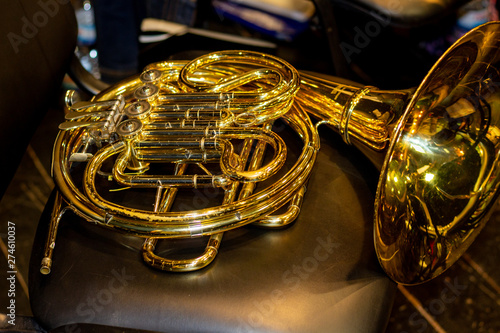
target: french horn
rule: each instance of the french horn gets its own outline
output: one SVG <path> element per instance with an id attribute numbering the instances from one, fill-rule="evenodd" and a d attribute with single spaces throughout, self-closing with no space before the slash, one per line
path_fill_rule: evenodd
<path id="1" fill-rule="evenodd" d="M 492 213 L 498 194 L 500 133 L 499 92 L 499 22 L 482 25 L 463 36 L 435 64 L 417 89 L 387 90 L 342 84 L 309 72 L 299 72 L 285 61 L 274 56 L 248 51 L 227 51 L 212 53 L 190 61 L 168 61 L 148 65 L 142 73 L 107 89 L 88 102 L 80 101 L 72 91 L 67 96 L 67 115 L 54 145 L 53 176 L 58 188 L 41 270 L 45 275 L 50 272 L 58 223 L 65 212 L 70 209 L 86 220 L 106 228 L 144 238 L 142 257 L 147 264 L 166 271 L 190 271 L 206 267 L 215 257 L 224 232 L 250 224 L 277 229 L 292 223 L 299 213 L 319 145 L 318 126 L 326 124 L 337 130 L 346 143 L 354 145 L 366 155 L 380 171 L 374 209 L 374 244 L 381 266 L 395 282 L 408 285 L 422 283 L 440 274 L 456 261 L 473 241 Z M 169 259 L 154 254 L 156 243 L 163 239 L 186 239 L 209 235 L 205 251 L 195 258 Z M 184 210 L 176 200 L 201 188 L 218 189 L 221 201 L 193 210 Z M 284 170 L 288 147 L 272 124 L 283 121 L 302 141 L 302 149 L 297 160 Z M 151 201 L 148 207 L 138 207 L 126 193 L 133 189 Z M 126 200 L 128 205 L 113 202 L 114 195 Z"/>

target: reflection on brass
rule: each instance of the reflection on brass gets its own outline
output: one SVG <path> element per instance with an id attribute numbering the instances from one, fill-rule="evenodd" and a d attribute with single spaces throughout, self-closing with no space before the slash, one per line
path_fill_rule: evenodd
<path id="1" fill-rule="evenodd" d="M 346 143 L 356 145 L 381 171 L 375 202 L 374 224 L 375 246 L 381 266 L 394 281 L 404 284 L 417 284 L 435 277 L 455 262 L 471 243 L 490 216 L 498 195 L 499 131 L 500 114 L 498 110 L 500 74 L 498 70 L 500 32 L 498 23 L 490 23 L 473 30 L 452 46 L 434 66 L 417 89 L 391 91 L 341 84 L 310 73 L 298 72 L 286 62 L 273 56 L 247 51 L 226 51 L 209 54 L 191 61 L 160 62 L 147 66 L 141 75 L 122 82 L 99 94 L 90 102 L 80 102 L 68 106 L 70 112 L 55 143 L 53 165 L 53 173 L 61 196 L 55 207 L 42 272 L 49 273 L 57 225 L 64 210 L 70 209 L 87 220 L 108 228 L 144 238 L 143 257 L 146 263 L 158 269 L 173 271 L 190 271 L 205 267 L 215 258 L 224 232 L 249 224 L 273 228 L 288 225 L 298 216 L 305 193 L 306 184 L 320 146 L 316 126 L 327 124 L 337 130 Z M 154 252 L 159 239 L 189 239 L 208 236 L 208 242 L 203 253 L 195 257 L 166 258 Z M 273 124 L 278 119 L 294 130 L 302 142 L 302 149 L 297 160 L 284 171 L 282 167 L 287 159 L 287 147 L 279 132 L 273 132 Z M 220 192 L 220 202 L 189 211 L 177 204 L 180 194 L 192 193 L 194 203 L 202 188 L 213 188 Z M 146 208 L 114 203 L 110 193 L 136 193 L 141 190 L 150 201 Z"/>

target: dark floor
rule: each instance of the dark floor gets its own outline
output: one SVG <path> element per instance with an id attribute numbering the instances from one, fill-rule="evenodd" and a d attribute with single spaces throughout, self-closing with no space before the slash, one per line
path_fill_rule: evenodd
<path id="1" fill-rule="evenodd" d="M 493 215 L 490 222 L 462 259 L 443 275 L 428 283 L 415 287 L 399 287 L 388 326 L 386 332 L 500 332 L 500 269 L 498 258 L 500 254 L 500 210 Z M 57 125 L 61 120 L 61 110 L 54 109 L 50 111 L 43 124 L 35 135 L 26 153 L 16 176 L 0 203 L 0 230 L 1 240 L 0 245 L 3 254 L 0 259 L 1 264 L 0 283 L 0 331 L 5 318 L 5 313 L 9 298 L 7 294 L 9 283 L 5 274 L 10 270 L 7 266 L 8 245 L 7 224 L 15 225 L 15 234 L 16 240 L 15 257 L 17 268 L 16 303 L 16 312 L 18 316 L 31 316 L 27 290 L 28 266 L 32 241 L 37 223 L 45 203 L 54 185 L 50 177 L 50 160 L 52 144 L 57 132 Z"/>

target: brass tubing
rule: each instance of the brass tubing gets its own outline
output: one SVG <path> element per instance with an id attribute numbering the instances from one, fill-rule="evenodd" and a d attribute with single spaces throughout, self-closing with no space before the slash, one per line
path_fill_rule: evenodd
<path id="1" fill-rule="evenodd" d="M 301 73 L 301 88 L 295 98 L 305 107 L 306 111 L 318 119 L 331 123 L 333 128 L 341 134 L 346 142 L 350 143 L 349 135 L 355 138 L 363 145 L 377 151 L 382 150 L 388 146 L 390 137 L 396 123 L 404 112 L 404 108 L 411 97 L 413 90 L 383 91 L 373 87 L 358 87 L 325 80 L 306 73 Z"/>
<path id="2" fill-rule="evenodd" d="M 280 82 L 282 78 L 281 73 L 273 69 L 260 69 L 252 70 L 238 76 L 234 76 L 228 79 L 219 81 L 218 84 L 206 89 L 206 91 L 213 92 L 218 92 L 229 91 L 241 86 L 249 83 L 255 80 L 263 80 L 261 79 L 269 80 L 270 83 L 274 77 L 276 82 Z"/>
<path id="3" fill-rule="evenodd" d="M 52 176 L 56 183 L 61 194 L 66 200 L 74 205 L 76 211 L 80 212 L 80 215 L 85 216 L 87 220 L 98 221 L 105 221 L 105 218 L 100 213 L 99 208 L 91 203 L 88 199 L 78 188 L 71 179 L 70 170 L 72 164 L 70 160 L 71 155 L 77 152 L 81 146 L 82 132 L 84 131 L 81 127 L 72 131 L 70 136 L 68 132 L 60 131 L 57 137 L 53 148 L 52 161 Z M 117 145 L 117 149 L 123 149 L 123 142 Z"/>
<path id="4" fill-rule="evenodd" d="M 301 175 L 311 171 L 319 144 L 319 140 L 312 124 L 305 117 L 297 114 L 303 112 L 299 109 L 295 109 L 285 117 L 293 127 L 298 130 L 305 146 L 299 159 L 293 169 L 289 172 L 273 186 L 255 194 L 244 200 L 236 202 L 231 205 L 224 205 L 216 208 L 191 211 L 192 215 L 200 217 L 193 221 L 186 215 L 180 216 L 175 213 L 168 212 L 155 214 L 147 211 L 125 208 L 103 199 L 98 193 L 93 184 L 87 184 L 96 175 L 97 170 L 88 167 L 87 176 L 84 180 L 84 186 L 92 189 L 84 196 L 73 183 L 70 176 L 67 162 L 69 151 L 68 147 L 74 139 L 66 132 L 61 132 L 54 149 L 54 177 L 64 197 L 71 201 L 77 208 L 90 219 L 106 227 L 126 231 L 132 234 L 144 237 L 154 235 L 163 238 L 191 237 L 193 235 L 208 235 L 236 228 L 249 223 L 268 213 L 288 201 L 308 178 Z M 123 150 L 123 143 L 119 142 L 110 146 L 109 154 L 114 154 Z M 104 208 L 108 215 L 101 213 Z M 61 143 L 69 139 L 68 144 Z"/>
<path id="5" fill-rule="evenodd" d="M 203 150 L 195 149 L 165 149 L 153 148 L 147 149 L 141 148 L 143 149 L 136 149 L 135 156 L 140 160 L 150 162 L 172 162 L 176 163 L 199 162 L 219 162 L 221 155 L 221 151 L 214 149 L 207 149 Z"/>
<path id="6" fill-rule="evenodd" d="M 55 244 L 59 223 L 66 210 L 67 209 L 62 207 L 63 201 L 61 194 L 57 191 L 55 196 L 54 205 L 51 216 L 49 227 L 49 231 L 44 250 L 44 255 L 41 263 L 40 272 L 45 275 L 50 274 L 52 266 L 52 257 L 55 246 Z"/>
<path id="7" fill-rule="evenodd" d="M 61 193 L 80 216 L 108 228 L 147 238 L 186 238 L 216 235 L 260 220 L 273 225 L 284 225 L 296 216 L 319 145 L 319 138 L 305 111 L 320 121 L 316 124 L 328 124 L 359 149 L 381 170 L 375 201 L 374 227 L 376 251 L 383 269 L 398 283 L 409 284 L 424 282 L 445 270 L 464 252 L 484 225 L 499 194 L 499 157 L 498 76 L 500 23 L 489 23 L 474 29 L 459 40 L 442 56 L 417 89 L 394 91 L 333 82 L 303 72 L 299 90 L 299 74 L 289 64 L 275 57 L 256 52 L 230 51 L 209 54 L 189 62 L 165 62 L 147 66 L 149 71 L 104 91 L 91 102 L 100 103 L 122 96 L 129 103 L 139 99 L 150 103 L 152 114 L 133 106 L 126 115 L 139 119 L 151 128 L 140 131 L 140 137 L 116 139 L 114 126 L 122 125 L 120 112 L 101 122 L 92 113 L 62 125 L 69 130 L 59 135 L 54 150 L 54 177 Z M 102 198 L 94 181 L 107 159 L 116 159 L 114 170 L 116 180 L 121 178 L 133 185 L 161 188 L 164 181 L 196 188 L 200 183 L 220 185 L 231 199 L 219 206 L 182 212 L 155 211 L 125 207 Z M 143 174 L 136 177 L 124 172 L 140 159 L 134 157 L 142 140 L 151 146 L 142 150 L 153 159 L 183 135 L 200 142 L 198 154 L 210 149 L 204 146 L 204 140 L 214 139 L 214 149 L 220 151 L 220 175 L 215 175 L 195 159 L 204 173 L 174 180 L 168 176 Z M 302 138 L 303 148 L 299 159 L 285 175 L 271 186 L 253 191 L 254 185 L 245 185 L 237 201 L 235 189 L 240 182 L 256 182 L 274 175 L 281 165 L 280 157 L 284 151 L 278 139 L 255 127 L 271 122 L 280 117 Z M 71 178 L 71 157 L 80 153 L 83 140 L 84 135 L 98 151 L 88 163 L 80 189 Z M 275 156 L 271 162 L 254 170 L 242 170 L 251 140 L 259 140 L 257 151 L 270 144 Z M 222 112 L 226 118 L 223 122 L 200 113 L 213 110 Z M 233 143 L 244 140 L 246 146 L 240 156 L 234 152 Z M 288 210 L 280 216 L 269 215 L 288 203 Z M 217 127 L 197 128 L 214 119 Z M 165 124 L 148 125 L 155 117 Z"/>
<path id="8" fill-rule="evenodd" d="M 259 129 L 249 128 L 241 130 L 237 129 L 212 129 L 208 128 L 205 130 L 184 130 L 174 131 L 178 134 L 187 132 L 191 137 L 195 132 L 199 135 L 204 135 L 208 132 L 215 132 L 217 137 L 224 138 L 219 140 L 219 144 L 221 148 L 221 155 L 220 164 L 223 174 L 219 176 L 215 177 L 200 176 L 199 178 L 188 177 L 181 177 L 182 181 L 178 186 L 184 186 L 181 184 L 196 184 L 196 180 L 200 180 L 206 185 L 211 183 L 215 186 L 225 186 L 231 181 L 230 179 L 242 181 L 259 181 L 268 178 L 277 172 L 281 168 L 285 161 L 286 157 L 286 146 L 282 139 L 273 132 Z M 272 161 L 265 166 L 255 170 L 247 171 L 242 171 L 234 163 L 234 158 L 233 147 L 230 142 L 224 139 L 243 139 L 249 136 L 251 136 L 258 140 L 264 141 L 274 149 L 274 155 Z M 155 187 L 159 184 L 175 186 L 175 176 L 161 176 L 137 174 L 129 175 L 124 172 L 127 167 L 130 168 L 129 164 L 131 160 L 136 162 L 136 156 L 129 156 L 136 151 L 126 150 L 117 160 L 113 169 L 113 176 L 119 183 L 125 186 L 139 185 L 145 187 Z M 97 153 L 87 166 L 87 170 L 99 170 L 101 165 L 108 157 L 112 156 L 108 149 L 104 148 Z M 152 135 L 153 131 L 149 131 L 148 135 L 152 138 L 160 138 L 166 131 L 155 131 L 156 135 Z M 86 184 L 91 184 L 93 180 L 89 180 Z M 86 188 L 88 194 L 92 189 Z M 113 146 L 111 149 L 116 152 Z M 193 180 L 191 183 L 189 179 Z"/>
<path id="9" fill-rule="evenodd" d="M 153 252 L 155 248 L 158 238 L 148 238 L 143 245 L 142 256 L 145 263 L 157 269 L 173 272 L 188 272 L 198 270 L 203 268 L 210 264 L 216 257 L 223 236 L 223 232 L 210 236 L 203 254 L 195 258 L 183 259 L 170 259 L 159 256 Z"/>
<path id="10" fill-rule="evenodd" d="M 177 104 L 173 105 L 156 105 L 151 115 L 151 119 L 153 122 L 158 121 L 163 121 L 174 118 L 176 119 L 207 120 L 224 120 L 230 118 L 231 114 L 226 110 L 221 110 L 214 106 L 212 107 L 205 104 L 197 105 L 196 104 L 190 105 Z"/>
<path id="11" fill-rule="evenodd" d="M 286 226 L 295 221 L 298 216 L 300 212 L 306 190 L 305 184 L 292 198 L 288 204 L 287 210 L 283 213 L 278 215 L 269 215 L 265 217 L 254 222 L 253 224 L 260 227 L 267 228 L 281 228 Z M 240 194 L 240 200 L 251 194 L 255 186 L 255 183 L 245 183 L 244 188 Z M 264 148 L 259 141 L 259 145 L 256 147 L 256 151 Z M 289 122 L 292 127 L 298 126 L 295 122 Z M 261 161 L 254 160 L 255 165 L 259 165 Z M 302 109 L 302 105 L 297 103 L 296 107 Z M 276 211 L 277 210 L 282 207 L 276 207 Z"/>
<path id="12" fill-rule="evenodd" d="M 183 119 L 183 120 L 164 122 L 152 122 L 148 123 L 145 127 L 146 130 L 164 129 L 177 128 L 196 128 L 217 127 L 224 127 L 233 122 L 231 121 L 224 124 L 217 120 L 189 120 Z"/>
<path id="13" fill-rule="evenodd" d="M 203 253 L 199 256 L 195 258 L 185 259 L 170 259 L 156 255 L 154 252 L 158 239 L 159 238 L 147 238 L 144 243 L 142 249 L 142 256 L 145 263 L 157 269 L 175 272 L 185 272 L 198 270 L 207 266 L 215 259 L 222 239 L 223 233 L 219 233 L 211 236 Z M 170 210 L 176 196 L 178 189 L 172 187 L 165 190 L 162 200 L 157 204 L 155 204 L 155 212 Z M 182 175 L 186 171 L 187 164 L 177 164 L 175 175 L 178 176 Z M 159 198 L 161 193 L 158 192 L 157 197 Z"/>
<path id="14" fill-rule="evenodd" d="M 204 149 L 215 149 L 219 147 L 217 140 L 213 138 L 205 138 L 201 140 L 197 140 L 189 138 L 174 138 L 171 140 L 159 140 L 155 139 L 151 140 L 146 137 L 146 138 L 136 141 L 133 143 L 136 150 L 147 149 L 163 148 L 167 149 L 182 148 L 186 149 L 190 148 L 203 150 Z"/>
<path id="15" fill-rule="evenodd" d="M 241 128 L 225 128 L 223 122 L 216 125 L 224 127 L 199 131 L 195 128 L 184 128 L 168 130 L 141 130 L 140 137 L 127 138 L 123 141 L 113 142 L 111 136 L 102 141 L 103 146 L 87 164 L 83 181 L 84 192 L 80 191 L 71 179 L 69 158 L 79 150 L 80 144 L 74 138 L 87 134 L 86 129 L 79 128 L 59 134 L 54 151 L 54 176 L 64 198 L 72 204 L 81 216 L 90 221 L 96 222 L 108 228 L 147 238 L 188 238 L 214 235 L 206 250 L 213 253 L 215 244 L 220 242 L 221 233 L 250 223 L 275 210 L 290 200 L 306 181 L 319 147 L 317 134 L 303 111 L 293 107 L 293 96 L 298 88 L 298 75 L 292 66 L 280 64 L 278 69 L 257 69 L 279 61 L 251 61 L 240 65 L 226 66 L 230 63 L 225 60 L 198 68 L 188 76 L 186 87 L 192 84 L 220 82 L 230 89 L 241 89 L 235 92 L 205 93 L 201 90 L 194 92 L 188 89 L 183 93 L 168 88 L 171 95 L 189 93 L 185 96 L 169 97 L 161 89 L 162 85 L 176 85 L 176 78 L 183 63 L 154 65 L 165 70 L 157 81 L 160 88 L 159 97 L 150 100 L 152 111 L 148 118 L 153 119 L 189 119 L 211 120 L 212 115 L 222 114 L 222 119 L 228 119 L 227 123 Z M 124 170 L 130 166 L 131 161 L 151 158 L 156 159 L 154 154 L 163 152 L 166 147 L 190 147 L 191 143 L 182 142 L 186 136 L 198 141 L 198 154 L 210 152 L 211 145 L 222 152 L 221 167 L 223 174 L 219 184 L 227 190 L 227 201 L 218 207 L 194 210 L 180 214 L 176 212 L 152 212 L 147 210 L 131 209 L 109 202 L 100 196 L 93 182 L 100 170 L 103 162 L 119 153 L 114 169 Z M 236 187 L 240 181 L 254 182 L 267 178 L 276 173 L 284 162 L 286 148 L 280 137 L 271 132 L 251 127 L 276 118 L 291 110 L 285 117 L 303 140 L 304 146 L 300 159 L 289 172 L 272 187 L 263 189 L 236 202 Z M 240 170 L 244 166 L 246 157 L 236 155 L 229 140 L 260 141 L 257 146 L 270 145 L 275 155 L 270 164 L 251 171 Z M 135 78 L 104 92 L 94 100 L 107 99 L 119 91 L 127 100 L 142 83 Z M 188 98 L 195 107 L 188 107 L 181 118 L 179 113 L 168 115 L 166 110 L 158 107 L 165 98 L 174 102 L 166 105 L 175 111 L 177 102 Z M 204 175 L 192 176 L 186 175 L 191 188 L 203 183 L 217 183 L 215 175 Z M 153 187 L 163 186 L 160 177 L 156 179 L 143 173 L 143 179 Z M 207 102 L 213 99 L 216 111 L 197 108 L 198 104 Z M 162 199 L 156 206 L 163 209 L 169 205 Z M 140 118 L 148 126 L 151 120 Z M 252 74 L 243 74 L 249 70 L 253 66 Z M 166 192 L 175 192 L 177 188 L 173 187 Z M 262 104 L 262 113 L 256 106 Z M 201 78 L 208 73 L 207 81 Z M 219 91 L 216 87 L 207 91 Z M 83 117 L 82 122 L 90 119 Z M 235 96 L 242 99 L 234 100 Z"/>
<path id="16" fill-rule="evenodd" d="M 264 159 L 266 144 L 265 142 L 259 141 L 256 145 L 254 150 L 254 154 L 252 156 L 248 170 L 255 170 L 261 167 L 263 159 Z M 256 182 L 247 182 L 242 185 L 242 189 L 240 191 L 238 199 L 240 200 L 245 199 L 253 193 L 256 186 Z M 249 142 L 245 142 L 247 147 L 251 148 L 252 143 L 250 140 Z M 268 129 L 273 126 L 268 125 Z"/>
<path id="17" fill-rule="evenodd" d="M 292 198 L 288 204 L 287 209 L 284 213 L 277 215 L 269 215 L 253 223 L 255 225 L 260 227 L 271 228 L 281 228 L 286 226 L 295 221 L 298 216 L 300 212 L 306 190 L 304 185 Z"/>
<path id="18" fill-rule="evenodd" d="M 156 255 L 154 251 L 158 238 L 148 238 L 144 243 L 142 250 L 143 259 L 145 263 L 157 269 L 173 272 L 187 272 L 201 269 L 209 265 L 216 257 L 223 236 L 222 232 L 217 234 L 211 235 L 203 253 L 199 256 L 195 258 L 183 259 L 170 259 Z M 164 203 L 160 206 L 165 209 L 170 209 L 177 192 L 177 188 L 168 188 L 165 193 L 164 198 Z M 235 194 L 238 186 L 238 182 L 233 182 L 225 193 L 223 204 L 231 204 L 235 199 Z M 242 168 L 246 162 L 250 152 L 251 140 L 246 139 L 242 153 L 240 157 L 243 163 Z M 186 164 L 182 164 L 181 168 L 176 168 L 175 176 L 183 175 L 186 168 Z M 263 154 L 263 151 L 257 151 L 253 154 Z M 155 205 L 155 212 L 157 212 L 159 205 Z"/>
<path id="19" fill-rule="evenodd" d="M 138 172 L 144 172 L 148 168 L 148 164 L 138 159 L 135 148 L 133 142 L 138 140 L 140 138 L 143 125 L 139 120 L 135 119 L 131 119 L 123 122 L 117 127 L 117 132 L 120 136 L 125 144 L 125 148 L 124 152 L 122 156 L 126 159 L 126 167 L 131 170 Z"/>
<path id="20" fill-rule="evenodd" d="M 222 51 L 211 57 L 199 58 L 194 60 L 185 66 L 181 71 L 179 75 L 179 83 L 183 90 L 192 92 L 210 89 L 210 85 L 205 82 L 201 83 L 191 82 L 189 74 L 205 66 L 217 64 L 236 63 L 241 66 L 260 66 L 270 68 L 274 70 L 278 73 L 279 80 L 269 89 L 263 92 L 256 94 L 252 92 L 241 92 L 221 93 L 220 98 L 221 101 L 230 100 L 230 110 L 237 113 L 246 113 L 254 115 L 257 124 L 277 118 L 288 110 L 291 106 L 293 102 L 293 96 L 296 92 L 299 86 L 299 77 L 297 71 L 286 62 L 276 57 L 256 52 L 244 51 Z M 236 104 L 238 107 L 236 111 L 233 107 Z M 243 82 L 247 82 L 243 74 Z"/>

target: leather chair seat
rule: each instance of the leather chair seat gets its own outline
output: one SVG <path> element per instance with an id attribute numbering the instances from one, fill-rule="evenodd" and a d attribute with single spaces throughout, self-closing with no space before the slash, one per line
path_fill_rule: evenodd
<path id="1" fill-rule="evenodd" d="M 140 258 L 141 238 L 115 233 L 84 221 L 70 212 L 65 215 L 59 228 L 53 260 L 53 269 L 50 275 L 40 275 L 39 270 L 48 222 L 48 210 L 40 223 L 34 245 L 30 270 L 30 298 L 34 315 L 41 324 L 49 330 L 86 329 L 90 326 L 96 331 L 110 327 L 167 332 L 377 332 L 384 330 L 389 317 L 396 286 L 381 270 L 374 253 L 372 223 L 374 190 L 378 173 L 367 160 L 351 147 L 346 147 L 336 134 L 329 130 L 322 130 L 322 146 L 308 186 L 300 216 L 294 224 L 282 230 L 264 230 L 249 226 L 225 233 L 218 256 L 210 266 L 199 271 L 187 273 L 170 273 L 158 271 L 145 265 Z M 172 248 L 179 247 L 189 254 L 188 247 L 205 247 L 206 238 L 178 241 L 159 241 L 157 254 L 170 255 Z M 292 160 L 297 156 L 297 150 L 292 136 L 289 152 Z M 285 140 L 290 144 L 290 133 Z"/>

